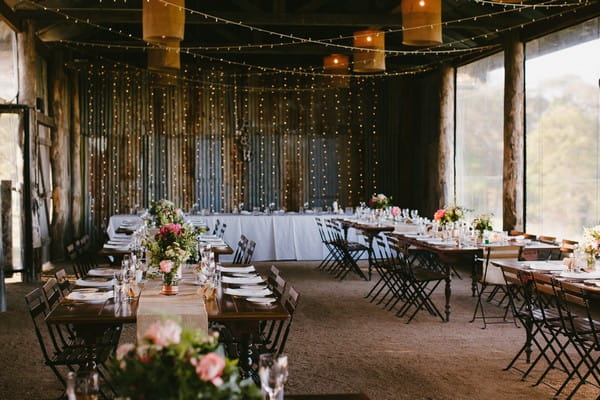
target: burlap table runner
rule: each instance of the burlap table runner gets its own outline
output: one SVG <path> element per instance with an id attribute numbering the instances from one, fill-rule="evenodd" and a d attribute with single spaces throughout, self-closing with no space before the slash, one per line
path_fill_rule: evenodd
<path id="1" fill-rule="evenodd" d="M 184 326 L 193 329 L 197 329 L 207 333 L 208 331 L 208 319 L 204 301 L 204 297 L 199 294 L 198 286 L 186 282 L 192 282 L 194 278 L 192 274 L 184 274 L 183 278 L 179 285 L 179 291 L 177 295 L 171 296 L 161 295 L 160 292 L 163 281 L 159 279 L 147 281 L 140 296 L 137 312 L 137 337 L 139 341 L 143 336 L 150 324 L 158 320 L 167 319 L 172 319 L 178 321 Z"/>

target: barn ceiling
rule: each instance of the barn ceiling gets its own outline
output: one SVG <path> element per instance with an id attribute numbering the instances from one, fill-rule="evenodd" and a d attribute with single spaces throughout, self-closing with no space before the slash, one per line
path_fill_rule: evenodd
<path id="1" fill-rule="evenodd" d="M 398 50 L 400 54 L 386 54 L 387 71 L 400 71 L 411 68 L 445 62 L 459 63 L 496 51 L 507 33 L 516 31 L 524 37 L 533 37 L 600 14 L 600 0 L 527 1 L 516 6 L 487 1 L 465 0 L 443 0 L 442 13 L 444 45 L 428 48 L 419 48 L 402 45 L 402 17 L 400 11 L 400 0 L 261 0 L 207 0 L 199 1 L 187 0 L 185 36 L 181 46 L 195 56 L 184 55 L 184 63 L 200 63 L 216 59 L 222 62 L 242 63 L 287 68 L 321 66 L 323 56 L 333 53 L 351 53 L 352 49 L 337 46 L 352 46 L 352 33 L 360 29 L 375 28 L 386 31 L 386 50 Z M 0 0 L 6 2 L 18 19 L 33 19 L 39 39 L 49 44 L 69 47 L 82 54 L 99 55 L 142 65 L 145 59 L 142 48 L 142 21 L 141 0 Z"/>

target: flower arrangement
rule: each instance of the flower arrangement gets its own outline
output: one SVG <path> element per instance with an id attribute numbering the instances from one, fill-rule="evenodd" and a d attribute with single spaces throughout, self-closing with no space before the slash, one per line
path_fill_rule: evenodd
<path id="1" fill-rule="evenodd" d="M 600 253 L 600 224 L 594 227 L 584 228 L 583 243 L 582 242 L 583 251 L 588 254 L 588 259 L 590 262 L 596 258 Z"/>
<path id="2" fill-rule="evenodd" d="M 492 215 L 490 214 L 482 214 L 473 220 L 472 225 L 474 230 L 478 232 L 478 235 L 480 238 L 484 236 L 483 235 L 484 231 L 492 231 L 493 229 L 491 222 L 491 219 Z"/>
<path id="3" fill-rule="evenodd" d="M 166 285 L 172 285 L 176 283 L 176 278 L 178 271 L 179 265 L 187 260 L 196 250 L 196 233 L 192 227 L 175 223 L 168 223 L 161 226 L 159 230 L 155 235 L 153 239 L 144 244 L 150 253 L 150 259 L 151 265 L 158 265 L 160 270 L 163 274 L 163 280 Z"/>
<path id="4" fill-rule="evenodd" d="M 234 399 L 262 399 L 260 392 L 251 379 L 241 380 L 236 360 L 230 360 L 225 357 L 222 349 L 218 344 L 218 335 L 207 336 L 196 330 L 182 329 L 180 325 L 171 319 L 152 323 L 136 346 L 130 343 L 123 344 L 117 349 L 115 357 L 110 364 L 111 381 L 120 397 L 131 399 Z"/>
<path id="5" fill-rule="evenodd" d="M 381 194 L 373 194 L 368 203 L 369 203 L 369 207 L 377 209 L 383 209 L 391 205 L 391 197 L 387 197 L 386 195 L 379 193 Z"/>
<path id="6" fill-rule="evenodd" d="M 450 222 L 456 222 L 463 218 L 466 211 L 462 206 L 453 205 L 451 206 L 446 206 L 442 209 L 438 209 L 434 214 L 434 220 L 439 222 L 443 225 Z"/>
<path id="7" fill-rule="evenodd" d="M 155 221 L 156 225 L 160 226 L 169 223 L 174 223 L 183 224 L 183 219 L 180 210 L 176 209 L 174 203 L 166 199 L 162 199 L 157 201 L 152 202 L 149 212 L 153 217 Z"/>

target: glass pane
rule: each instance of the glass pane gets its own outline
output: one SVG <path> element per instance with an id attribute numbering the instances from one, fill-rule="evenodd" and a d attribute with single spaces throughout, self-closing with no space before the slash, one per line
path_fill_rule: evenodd
<path id="1" fill-rule="evenodd" d="M 528 43 L 526 49 L 526 226 L 528 232 L 577 240 L 581 238 L 584 226 L 596 225 L 600 218 L 600 154 L 599 150 L 600 136 L 600 108 L 598 91 L 600 64 L 600 41 L 598 33 L 599 18 Z"/>
<path id="2" fill-rule="evenodd" d="M 18 91 L 18 84 L 17 67 L 16 63 L 17 59 L 16 54 L 16 35 L 5 22 L 0 19 L 0 103 L 16 103 L 16 99 Z"/>
<path id="3" fill-rule="evenodd" d="M 504 80 L 503 53 L 499 53 L 457 69 L 456 88 L 456 203 L 472 210 L 474 215 L 493 213 L 492 223 L 495 230 L 502 230 L 502 174 L 503 152 L 503 92 Z"/>
<path id="4" fill-rule="evenodd" d="M 12 248 L 10 252 L 5 254 L 6 259 L 8 264 L 12 265 L 14 269 L 21 269 L 22 264 L 21 251 L 22 226 L 21 213 L 21 196 L 23 181 L 23 157 L 19 142 L 20 144 L 21 115 L 14 113 L 0 113 L 0 143 L 3 143 L 0 147 L 0 181 L 9 181 L 12 189 L 12 220 L 11 218 L 12 225 L 11 236 Z"/>

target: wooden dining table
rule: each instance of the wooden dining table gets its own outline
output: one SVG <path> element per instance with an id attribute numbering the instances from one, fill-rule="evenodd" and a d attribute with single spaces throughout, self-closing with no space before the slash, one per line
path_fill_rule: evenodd
<path id="1" fill-rule="evenodd" d="M 205 300 L 205 307 L 209 322 L 221 323 L 229 329 L 238 341 L 240 345 L 240 359 L 239 364 L 242 369 L 249 370 L 249 348 L 253 338 L 258 336 L 260 322 L 270 320 L 286 320 L 291 316 L 280 302 L 276 302 L 270 305 L 265 305 L 247 302 L 243 297 L 231 296 L 220 291 L 216 297 Z M 72 326 L 77 336 L 81 338 L 87 346 L 95 346 L 103 336 L 107 329 L 127 323 L 136 323 L 139 298 L 115 304 L 114 300 L 110 299 L 100 304 L 89 303 L 64 299 L 47 315 L 46 320 L 49 324 L 68 324 Z M 223 283 L 223 289 L 227 288 L 229 284 Z M 142 289 L 140 296 L 144 296 L 144 290 Z M 166 295 L 164 300 L 169 301 Z"/>
<path id="2" fill-rule="evenodd" d="M 479 245 L 471 244 L 459 245 L 450 243 L 442 245 L 430 243 L 422 237 L 411 234 L 396 232 L 390 233 L 399 240 L 405 242 L 414 249 L 427 252 L 435 256 L 435 259 L 444 270 L 446 276 L 445 281 L 445 316 L 446 322 L 449 322 L 451 313 L 451 298 L 452 290 L 451 286 L 452 278 L 452 272 L 458 266 L 463 265 L 471 268 L 471 282 L 472 296 L 475 297 L 478 278 L 478 267 L 481 263 L 485 249 L 498 244 L 485 244 Z M 524 250 L 532 251 L 546 251 L 559 249 L 560 246 L 536 241 L 532 241 L 523 245 Z"/>
<path id="3" fill-rule="evenodd" d="M 131 254 L 131 250 L 118 249 L 108 248 L 103 247 L 98 251 L 98 255 L 105 257 L 112 257 L 114 260 L 113 265 L 119 264 L 125 255 Z M 211 248 L 215 256 L 215 262 L 219 262 L 219 255 L 229 255 L 234 253 L 233 248 L 227 243 L 225 243 L 225 246 L 215 247 Z"/>

